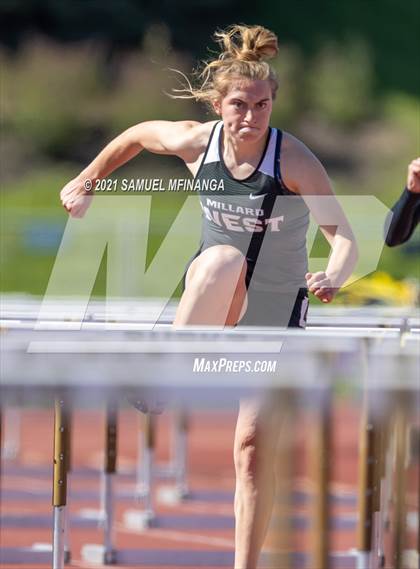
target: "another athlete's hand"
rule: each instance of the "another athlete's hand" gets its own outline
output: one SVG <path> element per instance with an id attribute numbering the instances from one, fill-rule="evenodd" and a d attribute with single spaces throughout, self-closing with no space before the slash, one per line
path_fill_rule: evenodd
<path id="1" fill-rule="evenodd" d="M 333 287 L 330 279 L 325 272 L 318 272 L 314 273 L 306 273 L 305 277 L 309 291 L 313 293 L 318 299 L 325 303 L 328 303 L 332 301 L 336 294 L 338 289 Z"/>
<path id="2" fill-rule="evenodd" d="M 407 185 L 407 189 L 411 192 L 416 193 L 420 193 L 420 156 L 414 160 L 409 164 L 408 168 Z"/>
<path id="3" fill-rule="evenodd" d="M 62 204 L 71 216 L 72 217 L 79 218 L 83 217 L 91 202 L 93 197 L 93 190 L 88 191 L 86 188 L 86 181 L 75 178 L 66 184 L 60 192 L 60 197 Z"/>

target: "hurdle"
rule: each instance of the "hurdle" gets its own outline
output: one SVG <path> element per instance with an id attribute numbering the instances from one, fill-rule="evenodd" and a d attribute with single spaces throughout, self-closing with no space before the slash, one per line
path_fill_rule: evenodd
<path id="1" fill-rule="evenodd" d="M 359 349 L 360 339 L 366 336 L 375 339 L 382 338 L 388 345 L 394 349 L 396 355 L 398 356 L 400 350 L 395 348 L 399 337 L 398 333 L 393 330 L 389 331 L 380 330 L 375 332 L 370 331 L 357 332 L 356 336 L 354 329 L 350 334 L 348 331 L 344 331 L 340 338 L 337 331 L 326 330 L 322 331 L 307 331 L 303 333 L 309 340 L 310 337 L 314 344 L 312 348 L 317 353 L 322 353 L 322 343 L 318 339 L 333 338 L 342 344 L 340 347 L 342 351 L 351 350 L 355 351 Z M 279 338 L 287 340 L 296 340 L 295 349 L 295 355 L 298 343 L 300 351 L 304 345 L 308 349 L 308 343 L 301 334 L 287 331 L 280 334 L 271 334 L 267 332 L 259 335 L 252 331 L 252 336 L 253 340 L 260 338 L 264 338 L 265 340 L 275 338 L 277 342 Z M 163 370 L 167 372 L 169 368 L 164 365 L 162 366 L 156 365 L 156 361 L 152 361 L 151 359 L 146 357 L 149 361 L 150 367 L 146 366 L 147 376 L 144 380 L 146 389 L 151 387 L 153 378 L 159 374 L 159 370 Z M 404 357 L 408 356 L 411 358 L 418 344 L 418 338 L 415 333 L 408 334 L 406 347 L 402 349 L 404 353 Z M 97 385 L 101 385 L 103 381 L 108 392 L 111 389 L 115 389 L 116 387 L 112 382 L 111 369 L 114 373 L 117 369 L 115 365 L 107 371 L 108 377 L 103 376 L 97 380 Z M 247 384 L 245 375 L 235 382 L 232 388 L 240 390 L 244 389 L 252 392 L 252 385 Z M 182 375 L 185 371 L 185 365 L 184 370 L 177 373 L 175 378 L 171 381 L 171 386 L 174 388 L 178 386 L 178 381 L 182 386 Z M 42 341 L 51 341 L 52 335 L 47 332 L 45 336 L 44 331 L 40 331 L 40 336 L 37 331 L 36 337 L 40 337 Z M 158 342 L 163 342 L 163 343 L 171 337 L 166 334 L 161 335 L 158 333 L 154 335 L 154 339 Z M 95 361 L 94 357 L 90 358 L 89 356 L 95 355 L 93 352 L 89 354 L 84 354 L 86 361 L 86 365 L 93 367 Z M 314 384 L 307 378 L 300 386 L 302 388 L 314 388 Z M 126 376 L 125 379 L 127 387 L 132 389 L 134 386 L 134 382 L 133 377 Z M 10 384 L 9 383 L 3 384 L 3 391 L 7 394 L 8 391 L 12 391 L 17 387 Z M 200 332 L 200 336 L 211 339 L 211 341 L 215 342 L 215 336 L 213 332 L 208 333 Z M 180 333 L 182 334 L 175 334 L 175 338 L 185 338 L 189 339 L 196 338 L 194 334 L 190 335 Z M 41 383 L 41 386 L 49 392 L 54 392 L 57 386 L 47 385 Z M 235 335 L 234 333 L 224 333 L 220 335 L 226 340 L 231 340 Z M 69 377 L 68 372 L 66 372 L 66 377 L 62 379 L 62 383 L 63 387 L 68 387 Z M 62 359 L 65 354 L 56 351 L 55 356 L 55 361 Z M 26 386 L 31 385 L 35 385 L 28 376 L 28 372 L 27 370 L 25 382 L 26 380 L 27 382 Z M 118 555 L 123 552 L 116 552 L 116 559 L 119 563 L 123 560 L 124 556 Z M 282 387 L 287 387 L 289 380 L 283 377 L 284 381 Z M 187 383 L 188 389 L 192 388 L 191 376 L 190 379 Z M 93 339 L 97 336 L 94 334 L 85 338 L 87 340 Z M 13 358 L 5 365 L 11 366 L 15 360 Z M 43 352 L 31 352 L 36 362 L 36 353 L 40 354 Z M 121 334 L 117 334 L 115 337 L 118 342 L 121 338 Z M 56 561 L 58 563 L 62 563 L 62 558 L 58 557 Z M 62 500 L 58 500 L 57 506 L 60 508 Z M 10 372 L 13 371 L 10 367 L 6 367 L 6 371 Z M 38 369 L 38 377 L 36 381 L 40 381 L 40 374 Z M 243 337 L 245 335 L 236 333 L 236 336 Z M 194 397 L 200 398 L 200 394 L 198 392 Z M 16 376 L 17 372 L 15 369 L 12 375 Z M 62 333 L 67 334 L 66 330 L 61 330 Z M 325 435 L 326 428 L 321 431 Z M 324 473 L 326 481 L 329 477 Z M 325 509 L 325 501 L 321 506 Z M 19 344 L 19 338 L 16 336 L 17 343 Z M 318 543 L 319 550 L 323 549 Z M 322 436 L 321 437 L 321 441 L 326 439 Z M 8 332 L 5 336 L 11 336 Z M 100 370 L 104 373 L 104 367 Z M 161 348 L 163 351 L 164 347 L 162 344 Z M 60 548 L 62 542 L 59 540 Z M 325 371 L 325 367 L 323 364 L 322 367 Z M 9 347 L 13 348 L 12 343 Z M 148 342 L 148 333 L 146 339 Z M 238 349 L 238 347 L 234 347 L 233 349 Z M 28 343 L 25 339 L 24 343 Z M 89 362 L 89 364 L 87 360 L 93 360 Z M 309 371 L 313 371 L 312 367 Z M 219 383 L 217 387 L 221 387 Z M 60 520 L 60 516 L 58 516 L 59 522 Z M 134 559 L 132 555 L 130 559 Z M 276 378 L 280 381 L 281 378 Z M 11 334 L 13 337 L 13 330 Z M 108 357 L 108 364 L 110 363 Z M 221 353 L 225 353 L 223 350 Z M 404 367 L 406 364 L 404 361 Z M 20 381 L 22 381 L 23 375 Z M 328 565 L 324 566 L 328 568 Z M 323 551 L 325 551 L 324 547 Z M 232 387 L 232 380 L 231 385 Z"/>
<path id="2" fill-rule="evenodd" d="M 53 468 L 53 517 L 54 521 L 53 538 L 53 567 L 64 567 L 65 545 L 65 527 L 66 521 L 65 514 L 65 510 L 67 502 L 67 472 L 69 455 L 68 452 L 68 434 L 67 411 L 63 397 L 57 397 L 55 401 L 54 447 Z"/>
<path id="3" fill-rule="evenodd" d="M 338 308 L 332 305 L 324 308 L 311 307 L 307 329 L 316 329 L 328 326 L 348 327 L 353 328 L 380 327 L 400 329 L 401 331 L 420 327 L 420 319 L 408 314 L 407 308 L 383 307 L 354 307 Z M 138 330 L 154 321 L 157 307 L 161 302 L 152 298 L 140 301 L 136 299 L 113 302 L 105 306 L 103 299 L 92 299 L 85 314 L 83 326 L 102 324 L 107 320 L 127 329 L 131 326 Z M 171 503 L 187 498 L 192 499 L 186 484 L 186 460 L 185 431 L 182 424 L 188 421 L 181 419 L 176 425 L 172 463 L 164 466 L 156 465 L 153 470 L 153 478 L 175 478 L 175 489 L 165 489 L 159 493 L 159 499 L 164 502 Z M 29 326 L 38 316 L 41 303 L 40 299 L 9 294 L 4 296 L 0 316 L 7 322 L 14 322 Z M 78 301 L 67 298 L 49 299 L 48 309 L 43 308 L 44 324 L 51 323 L 55 326 L 59 326 L 59 322 L 77 321 L 79 312 Z M 146 474 L 144 465 L 152 460 L 146 456 L 146 461 L 141 460 L 141 445 L 143 445 L 145 434 L 141 430 L 139 440 L 139 460 L 136 472 L 138 488 L 137 494 L 139 498 L 147 499 L 142 478 L 146 475 L 150 477 L 152 473 Z M 174 319 L 177 302 L 169 302 L 158 322 L 158 328 L 169 327 Z M 5 440 L 4 458 L 12 458 L 18 453 L 18 440 L 16 436 L 11 440 Z M 19 422 L 18 414 L 14 411 L 9 431 L 13 433 L 18 433 L 17 426 Z M 146 455 L 153 452 L 152 448 L 144 450 Z"/>
<path id="4" fill-rule="evenodd" d="M 269 528 L 264 545 L 276 553 L 271 553 L 271 561 L 277 566 L 292 569 L 293 565 L 291 556 L 286 553 L 290 547 L 293 537 L 293 522 L 290 514 L 293 504 L 292 496 L 293 492 L 292 482 L 294 462 L 294 444 L 295 440 L 294 421 L 296 417 L 296 404 L 295 395 L 291 389 L 285 389 L 277 402 L 280 416 L 282 416 L 282 426 L 279 433 L 277 458 L 276 463 L 276 479 L 277 495 L 274 502 L 272 520 L 275 520 L 273 531 Z"/>

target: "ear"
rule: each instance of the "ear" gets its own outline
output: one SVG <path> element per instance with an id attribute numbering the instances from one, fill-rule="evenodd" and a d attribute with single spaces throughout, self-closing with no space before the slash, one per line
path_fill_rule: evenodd
<path id="1" fill-rule="evenodd" d="M 221 103 L 220 99 L 214 99 L 212 102 L 213 108 L 216 114 L 219 116 L 221 115 Z"/>

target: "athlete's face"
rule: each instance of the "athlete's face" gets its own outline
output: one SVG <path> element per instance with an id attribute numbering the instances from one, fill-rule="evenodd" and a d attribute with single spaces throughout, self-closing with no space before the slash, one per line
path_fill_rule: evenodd
<path id="1" fill-rule="evenodd" d="M 272 92 L 270 84 L 268 80 L 239 80 L 234 82 L 226 95 L 214 104 L 215 111 L 223 120 L 225 131 L 229 132 L 230 136 L 242 141 L 255 141 L 265 136 L 268 128 L 272 109 Z"/>

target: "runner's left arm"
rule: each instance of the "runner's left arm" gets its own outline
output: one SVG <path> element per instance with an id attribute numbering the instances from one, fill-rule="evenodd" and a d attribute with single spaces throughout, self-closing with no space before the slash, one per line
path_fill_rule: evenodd
<path id="1" fill-rule="evenodd" d="M 304 144 L 294 138 L 291 144 L 292 150 L 288 154 L 287 178 L 285 182 L 290 189 L 302 196 L 314 218 L 331 247 L 331 251 L 325 271 L 306 274 L 308 289 L 323 302 L 330 302 L 338 291 L 352 274 L 358 259 L 358 249 L 355 237 L 348 221 L 333 191 L 328 175 L 320 162 Z"/>

